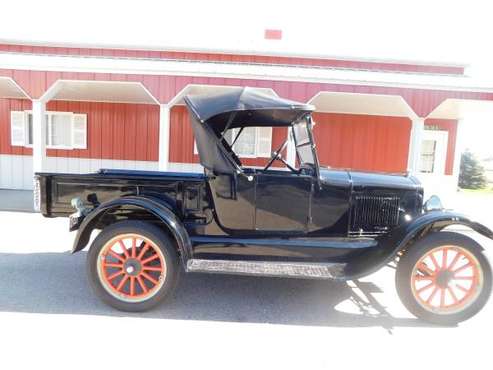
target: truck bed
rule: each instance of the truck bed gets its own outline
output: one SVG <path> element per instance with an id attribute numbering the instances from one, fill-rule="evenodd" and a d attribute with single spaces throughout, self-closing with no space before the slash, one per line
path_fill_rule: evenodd
<path id="1" fill-rule="evenodd" d="M 38 183 L 35 190 L 41 213 L 47 217 L 66 217 L 75 211 L 71 205 L 71 200 L 76 197 L 80 198 L 86 207 L 94 207 L 100 204 L 123 196 L 143 194 L 160 198 L 164 198 L 180 206 L 184 199 L 198 198 L 196 192 L 202 192 L 205 175 L 198 173 L 189 173 L 102 169 L 95 173 L 81 174 L 36 173 Z M 186 193 L 194 192 L 195 197 L 187 197 Z"/>

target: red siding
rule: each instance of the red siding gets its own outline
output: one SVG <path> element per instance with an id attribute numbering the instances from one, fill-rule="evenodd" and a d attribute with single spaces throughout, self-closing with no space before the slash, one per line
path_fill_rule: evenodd
<path id="1" fill-rule="evenodd" d="M 189 121 L 189 115 L 187 109 L 183 106 L 174 106 L 171 111 L 170 134 L 171 141 L 169 157 L 169 162 L 182 163 L 198 163 L 199 161 L 198 155 L 193 154 L 194 146 L 194 140 L 193 131 Z M 287 137 L 287 132 L 286 128 L 274 128 L 272 135 L 272 148 L 278 148 Z M 247 166 L 261 166 L 266 164 L 269 159 L 263 158 L 241 158 L 242 163 Z"/>
<path id="2" fill-rule="evenodd" d="M 450 74 L 460 75 L 464 74 L 464 67 L 458 66 L 449 66 L 417 64 L 362 61 L 343 60 L 327 58 L 312 58 L 254 55 L 240 55 L 224 53 L 210 53 L 188 52 L 132 50 L 89 48 L 50 47 L 21 45 L 0 44 L 0 51 L 46 54 L 69 55 L 100 56 L 130 57 L 133 58 L 151 58 L 168 59 L 189 60 L 212 61 L 251 63 L 274 64 L 309 66 L 333 68 L 342 68 L 376 70 L 422 73 L 427 73 Z"/>
<path id="3" fill-rule="evenodd" d="M 447 155 L 446 159 L 445 172 L 446 175 L 453 175 L 454 160 L 455 156 L 455 151 L 457 136 L 457 120 L 432 119 L 427 119 L 425 125 L 433 126 L 434 129 L 442 130 L 448 132 Z"/>
<path id="4" fill-rule="evenodd" d="M 159 107 L 154 105 L 123 104 L 84 102 L 52 101 L 47 104 L 47 111 L 63 111 L 87 114 L 87 128 L 88 148 L 84 150 L 63 150 L 47 149 L 47 156 L 84 158 L 153 161 L 158 161 Z M 10 110 L 28 110 L 32 108 L 30 100 L 0 99 L 0 154 L 15 154 L 32 155 L 31 148 L 15 147 L 10 146 Z"/>
<path id="5" fill-rule="evenodd" d="M 18 146 L 11 146 L 10 111 L 19 111 L 30 110 L 32 107 L 31 101 L 26 99 L 0 99 L 0 154 L 19 155 L 32 155 L 32 149 Z"/>
<path id="6" fill-rule="evenodd" d="M 409 139 L 411 124 L 410 120 L 406 118 L 381 116 L 372 116 L 340 114 L 315 113 L 314 118 L 316 124 L 314 130 L 320 164 L 336 168 L 349 168 L 357 170 L 364 170 L 390 172 L 401 172 L 406 170 L 408 157 Z"/>

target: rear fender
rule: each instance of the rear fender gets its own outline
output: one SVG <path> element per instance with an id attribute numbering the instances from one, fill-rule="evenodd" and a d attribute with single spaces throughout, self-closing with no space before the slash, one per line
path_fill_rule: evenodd
<path id="1" fill-rule="evenodd" d="M 389 234 L 383 237 L 378 238 L 378 246 L 372 249 L 355 260 L 350 262 L 346 270 L 347 278 L 353 279 L 368 275 L 376 271 L 390 262 L 395 258 L 397 254 L 411 248 L 413 243 L 418 240 L 433 232 L 437 232 L 449 226 L 456 225 L 463 225 L 471 229 L 488 238 L 493 239 L 493 231 L 481 224 L 472 220 L 466 216 L 459 213 L 447 211 L 432 211 L 422 215 L 395 229 Z"/>
<path id="2" fill-rule="evenodd" d="M 85 217 L 80 226 L 73 245 L 72 253 L 75 253 L 83 249 L 89 241 L 92 232 L 97 226 L 102 217 L 111 211 L 126 206 L 131 206 L 142 209 L 152 214 L 159 219 L 162 223 L 170 232 L 176 240 L 184 264 L 191 256 L 191 252 L 192 248 L 190 239 L 186 230 L 180 219 L 170 207 L 160 200 L 149 196 L 127 196 L 104 203 L 99 206 L 92 211 Z"/>

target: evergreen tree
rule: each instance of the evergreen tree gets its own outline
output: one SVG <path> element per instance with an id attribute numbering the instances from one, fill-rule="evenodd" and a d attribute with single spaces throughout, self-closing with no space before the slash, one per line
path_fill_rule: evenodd
<path id="1" fill-rule="evenodd" d="M 460 172 L 459 177 L 459 187 L 469 189 L 480 189 L 486 187 L 486 178 L 484 173 L 484 169 L 478 160 L 473 153 L 467 150 L 461 156 Z"/>

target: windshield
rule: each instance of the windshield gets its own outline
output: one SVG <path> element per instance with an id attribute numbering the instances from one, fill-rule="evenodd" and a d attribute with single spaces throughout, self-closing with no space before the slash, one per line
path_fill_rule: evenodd
<path id="1" fill-rule="evenodd" d="M 315 155 L 311 129 L 311 122 L 308 121 L 308 118 L 305 118 L 293 124 L 292 129 L 297 153 L 300 163 L 300 167 L 307 167 L 305 166 L 314 167 L 316 164 L 316 159 Z"/>

